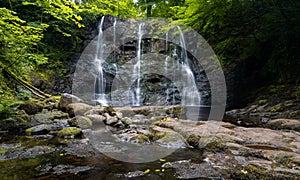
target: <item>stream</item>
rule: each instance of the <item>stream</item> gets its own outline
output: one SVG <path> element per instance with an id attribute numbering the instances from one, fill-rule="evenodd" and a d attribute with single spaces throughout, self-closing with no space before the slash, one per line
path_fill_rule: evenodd
<path id="1" fill-rule="evenodd" d="M 42 136 L 28 137 L 30 136 L 22 135 L 4 134 L 2 133 L 0 146 L 9 148 L 9 152 L 4 156 L 2 151 L 0 155 L 0 179 L 47 179 L 51 178 L 56 179 L 126 179 L 134 177 L 143 177 L 143 179 L 171 179 L 176 177 L 174 171 L 171 169 L 165 169 L 163 165 L 169 162 L 191 160 L 194 162 L 202 162 L 202 152 L 199 150 L 188 148 L 179 149 L 163 159 L 147 163 L 129 163 L 118 161 L 108 157 L 103 154 L 93 150 L 93 148 L 83 142 L 87 139 L 66 139 L 54 138 L 47 140 L 37 140 L 37 138 L 42 138 Z M 71 141 L 73 141 L 71 146 L 67 146 Z"/>

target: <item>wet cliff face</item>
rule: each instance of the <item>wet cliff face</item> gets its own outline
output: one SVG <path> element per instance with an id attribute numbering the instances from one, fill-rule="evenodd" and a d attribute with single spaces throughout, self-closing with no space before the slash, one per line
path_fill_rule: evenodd
<path id="1" fill-rule="evenodd" d="M 126 19 L 120 19 L 110 16 L 105 16 L 104 21 L 102 24 L 103 38 L 105 45 L 100 47 L 99 42 L 98 35 L 94 41 L 90 41 L 88 46 L 82 54 L 84 60 L 88 59 L 88 62 L 78 62 L 77 67 L 78 70 L 75 85 L 73 80 L 73 94 L 75 89 L 75 94 L 79 96 L 84 93 L 87 99 L 94 95 L 93 83 L 99 74 L 99 64 L 94 63 L 93 54 L 92 49 L 98 49 L 101 53 L 103 50 L 103 60 L 101 60 L 101 78 L 97 79 L 104 79 L 105 89 L 105 93 L 113 104 L 122 105 L 128 105 L 133 104 L 137 97 L 137 93 L 139 94 L 140 105 L 165 105 L 180 104 L 183 100 L 180 94 L 180 87 L 186 88 L 187 97 L 185 101 L 192 101 L 201 97 L 201 105 L 210 105 L 210 85 L 206 73 L 197 59 L 192 54 L 196 52 L 190 52 L 183 46 L 192 44 L 193 36 L 185 36 L 185 43 L 183 40 L 179 27 L 166 31 L 158 29 L 158 26 L 162 27 L 166 24 L 157 24 L 150 22 L 144 23 L 138 20 Z M 190 92 L 194 91 L 192 85 L 200 95 L 192 94 Z M 141 26 L 143 33 L 141 39 L 137 38 L 139 37 Z M 123 94 L 128 94 L 128 99 L 124 99 Z M 127 87 L 131 90 L 128 92 L 124 91 Z M 205 59 L 205 51 L 201 57 Z M 118 97 L 113 100 L 112 96 Z M 83 92 L 81 87 L 85 87 Z M 190 86 L 183 87 L 187 84 Z M 140 92 L 137 92 L 138 88 Z"/>
<path id="2" fill-rule="evenodd" d="M 141 42 L 142 54 L 144 59 L 142 63 L 144 74 L 140 79 L 141 92 L 141 102 L 145 105 L 155 105 L 154 101 L 158 99 L 158 105 L 163 105 L 180 104 L 181 100 L 180 94 L 178 88 L 172 81 L 171 76 L 177 76 L 179 73 L 171 70 L 175 67 L 172 60 L 176 60 L 178 64 L 183 64 L 183 60 L 178 57 L 184 51 L 179 42 L 175 43 L 166 40 L 164 35 L 155 36 L 151 34 L 151 37 L 143 37 Z M 112 87 L 114 83 L 122 84 L 122 77 L 118 76 L 118 72 L 120 69 L 126 74 L 132 73 L 132 69 L 125 67 L 129 63 L 134 62 L 137 57 L 138 43 L 137 35 L 140 22 L 137 20 L 122 19 L 108 15 L 106 15 L 103 25 L 103 31 L 109 31 L 106 35 L 105 39 L 114 39 L 123 42 L 116 47 L 110 47 L 115 50 L 109 52 L 105 61 L 102 65 L 104 73 L 106 90 L 108 93 L 115 87 Z M 97 22 L 81 33 L 84 40 L 81 45 L 80 51 L 73 54 L 65 64 L 65 69 L 67 75 L 61 76 L 54 70 L 54 78 L 49 82 L 45 82 L 35 77 L 34 85 L 51 94 L 57 94 L 65 92 L 72 93 L 72 85 L 75 71 L 78 66 L 78 61 L 84 50 L 92 43 L 94 38 L 98 35 L 99 22 Z M 210 88 L 210 84 L 205 71 L 196 58 L 191 54 L 195 53 L 187 51 L 187 61 L 195 79 L 195 84 L 200 94 L 202 105 L 210 105 L 210 99 L 211 95 Z M 86 65 L 82 67 L 87 73 L 82 79 L 86 79 L 86 83 L 93 84 L 96 73 L 92 65 Z M 151 73 L 152 69 L 151 65 L 156 62 L 160 62 L 158 66 L 153 68 L 168 68 L 166 75 L 155 75 L 155 73 Z M 122 24 L 117 27 L 116 34 L 111 30 L 116 20 Z M 187 45 L 191 44 L 193 40 L 193 36 L 186 36 L 185 39 Z M 133 81 L 131 89 L 134 95 L 134 90 L 137 85 L 137 81 Z M 146 30 L 151 30 L 154 26 L 148 24 L 143 27 Z M 166 56 L 173 57 L 166 62 Z M 158 38 L 160 36 L 165 38 Z M 150 53 L 151 55 L 147 57 Z"/>

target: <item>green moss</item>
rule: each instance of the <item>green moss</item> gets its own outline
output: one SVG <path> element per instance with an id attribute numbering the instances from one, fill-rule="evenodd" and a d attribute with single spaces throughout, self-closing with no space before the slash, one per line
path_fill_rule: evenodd
<path id="1" fill-rule="evenodd" d="M 276 105 L 272 107 L 267 111 L 272 112 L 276 112 L 283 111 L 283 107 L 280 105 Z"/>
<path id="2" fill-rule="evenodd" d="M 257 168 L 257 167 L 251 164 L 250 164 L 241 169 L 236 172 L 235 173 L 232 178 L 235 179 L 235 178 L 242 179 L 268 179 L 274 176 L 268 172 L 264 172 L 261 168 Z"/>
<path id="3" fill-rule="evenodd" d="M 138 136 L 135 136 L 129 140 L 134 141 L 136 141 L 138 143 L 144 143 L 149 142 L 149 140 L 148 136 L 147 136 L 143 134 L 139 134 Z"/>
<path id="4" fill-rule="evenodd" d="M 286 165 L 291 163 L 291 156 L 283 155 L 279 155 L 281 156 L 277 156 L 275 160 L 276 160 L 277 163 Z"/>
<path id="5" fill-rule="evenodd" d="M 262 105 L 267 103 L 267 99 L 262 99 L 258 101 L 259 105 Z"/>
<path id="6" fill-rule="evenodd" d="M 210 140 L 206 145 L 205 149 L 212 152 L 224 152 L 228 149 L 227 148 L 225 144 L 225 142 L 220 139 L 216 138 L 214 138 Z"/>
<path id="7" fill-rule="evenodd" d="M 182 114 L 184 114 L 186 110 L 185 110 L 183 106 L 173 106 L 173 107 L 168 109 L 166 112 L 166 114 L 174 115 L 172 116 L 175 117 L 180 118 Z"/>
<path id="8" fill-rule="evenodd" d="M 112 116 L 116 115 L 116 111 L 115 110 L 112 106 L 107 106 L 109 107 L 105 107 L 104 112 L 108 113 L 111 117 Z"/>
<path id="9" fill-rule="evenodd" d="M 162 126 L 160 125 L 164 122 L 169 121 L 172 119 L 170 117 L 166 116 L 161 119 L 155 122 L 154 124 L 158 126 Z"/>
<path id="10" fill-rule="evenodd" d="M 276 97 L 281 97 L 282 95 L 286 90 L 288 88 L 287 85 L 272 85 L 268 87 L 269 91 L 269 95 Z"/>
<path id="11" fill-rule="evenodd" d="M 189 136 L 186 140 L 188 143 L 190 145 L 196 148 L 198 148 L 199 144 L 200 136 L 193 134 Z"/>
<path id="12" fill-rule="evenodd" d="M 126 117 L 121 119 L 122 123 L 124 123 L 126 125 L 131 125 L 132 124 L 132 120 L 130 118 Z"/>
<path id="13" fill-rule="evenodd" d="M 80 128 L 72 127 L 66 127 L 68 128 L 64 128 L 59 131 L 58 134 L 59 137 L 70 137 L 72 138 L 76 136 L 79 136 L 82 132 Z"/>
<path id="14" fill-rule="evenodd" d="M 292 95 L 294 97 L 297 99 L 300 99 L 300 85 L 296 87 L 295 90 Z"/>
<path id="15" fill-rule="evenodd" d="M 0 149 L 0 155 L 4 155 L 7 151 L 7 150 Z"/>

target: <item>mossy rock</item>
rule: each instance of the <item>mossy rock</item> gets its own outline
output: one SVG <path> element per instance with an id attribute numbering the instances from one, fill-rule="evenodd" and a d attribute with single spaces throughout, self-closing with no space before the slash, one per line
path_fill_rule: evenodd
<path id="1" fill-rule="evenodd" d="M 130 141 L 136 143 L 142 143 L 140 144 L 145 143 L 151 142 L 149 140 L 149 137 L 143 134 L 139 134 L 136 136 L 134 136 L 130 138 Z"/>
<path id="2" fill-rule="evenodd" d="M 91 119 L 87 117 L 83 116 L 77 116 L 68 121 L 68 124 L 69 122 L 70 126 L 74 126 L 79 127 L 83 129 L 87 129 L 92 127 L 93 123 Z"/>
<path id="3" fill-rule="evenodd" d="M 13 130 L 13 131 L 21 129 L 25 129 L 29 127 L 30 125 L 30 121 L 29 123 L 30 117 L 27 115 L 16 115 L 18 116 L 13 116 L 6 119 L 0 120 L 0 130 Z"/>
<path id="4" fill-rule="evenodd" d="M 132 120 L 130 118 L 126 117 L 125 117 L 121 119 L 121 121 L 124 125 L 125 123 L 125 126 L 128 126 L 132 124 Z"/>
<path id="5" fill-rule="evenodd" d="M 213 152 L 226 152 L 227 150 L 227 146 L 226 148 L 225 142 L 220 139 L 216 138 L 212 138 L 206 145 L 204 148 L 205 148 L 205 150 Z"/>
<path id="6" fill-rule="evenodd" d="M 199 148 L 199 144 L 200 136 L 198 135 L 192 134 L 185 140 L 189 143 L 188 144 L 196 148 Z"/>
<path id="7" fill-rule="evenodd" d="M 268 109 L 267 111 L 272 112 L 279 112 L 284 110 L 283 106 L 281 105 L 283 104 L 278 104 Z"/>
<path id="8" fill-rule="evenodd" d="M 166 114 L 172 115 L 172 117 L 180 118 L 182 115 L 186 113 L 186 109 L 182 106 L 173 106 L 169 108 L 168 108 L 166 112 Z"/>
<path id="9" fill-rule="evenodd" d="M 89 104 L 79 103 L 71 103 L 73 104 L 69 104 L 66 109 L 67 109 L 67 113 L 68 113 L 70 117 L 74 117 L 78 115 L 82 115 L 86 113 L 88 111 L 94 108 L 92 107 L 94 106 L 87 105 Z"/>
<path id="10" fill-rule="evenodd" d="M 8 150 L 0 149 L 0 155 L 4 155 L 7 151 Z"/>
<path id="11" fill-rule="evenodd" d="M 115 116 L 116 114 L 116 112 L 114 108 L 110 106 L 104 108 L 104 113 L 107 113 L 111 116 Z"/>
<path id="12" fill-rule="evenodd" d="M 59 133 L 57 135 L 62 138 L 71 138 L 80 137 L 82 134 L 82 132 L 80 128 L 74 127 L 68 127 L 64 128 L 57 132 Z"/>
<path id="13" fill-rule="evenodd" d="M 167 116 L 164 117 L 154 123 L 155 125 L 159 126 L 164 122 L 172 120 L 172 118 Z"/>
<path id="14" fill-rule="evenodd" d="M 157 143 L 161 146 L 173 149 L 183 148 L 187 147 L 186 141 L 185 141 L 184 137 L 180 134 L 176 132 L 168 132 L 161 138 L 155 141 Z"/>
<path id="15" fill-rule="evenodd" d="M 51 129 L 51 125 L 46 124 L 42 124 L 40 125 L 39 125 L 26 129 L 25 132 L 30 135 L 42 135 L 47 134 L 49 133 Z"/>
<path id="16" fill-rule="evenodd" d="M 45 110 L 40 113 L 34 115 L 33 118 L 36 122 L 43 123 L 50 123 L 55 119 L 67 119 L 69 117 L 68 113 L 63 113 L 65 112 L 59 111 L 54 110 L 52 111 Z"/>
<path id="17" fill-rule="evenodd" d="M 24 104 L 20 104 L 18 108 L 18 109 L 23 110 L 29 115 L 32 115 L 38 113 L 42 111 L 45 105 L 43 102 L 33 99 L 26 101 Z"/>

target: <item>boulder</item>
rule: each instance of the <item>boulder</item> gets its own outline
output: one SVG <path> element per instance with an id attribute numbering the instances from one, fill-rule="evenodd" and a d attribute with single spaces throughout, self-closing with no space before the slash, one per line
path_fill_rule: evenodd
<path id="1" fill-rule="evenodd" d="M 92 122 L 97 123 L 103 123 L 103 121 L 107 118 L 105 116 L 97 114 L 89 114 L 91 115 L 86 115 L 86 117 L 88 117 Z"/>
<path id="2" fill-rule="evenodd" d="M 97 107 L 92 107 L 94 108 L 90 110 L 83 114 L 86 116 L 89 115 L 95 115 L 93 114 L 98 115 L 103 114 L 104 110 L 105 112 L 105 107 L 99 106 L 95 106 Z"/>
<path id="3" fill-rule="evenodd" d="M 50 131 L 51 130 L 51 126 L 47 124 L 42 124 L 26 129 L 25 132 L 30 135 L 41 135 L 48 134 Z"/>
<path id="4" fill-rule="evenodd" d="M 50 111 L 44 110 L 43 112 L 36 114 L 33 116 L 33 121 L 34 119 L 33 123 L 41 124 L 42 122 L 42 124 L 47 123 L 53 123 L 51 122 L 55 119 L 65 119 L 69 118 L 69 117 L 68 113 L 65 113 L 61 111 L 54 110 Z"/>
<path id="5" fill-rule="evenodd" d="M 170 129 L 156 126 L 152 127 L 151 128 L 152 136 L 153 136 L 152 138 L 158 145 L 169 148 L 175 149 L 187 147 L 187 145 L 183 136 L 180 134 Z"/>
<path id="6" fill-rule="evenodd" d="M 66 111 L 69 115 L 70 117 L 74 117 L 78 115 L 82 115 L 86 113 L 88 111 L 94 108 L 93 107 L 93 106 L 88 105 L 83 103 L 74 103 L 67 105 L 66 110 Z"/>
<path id="7" fill-rule="evenodd" d="M 67 109 L 67 106 L 72 103 L 79 103 L 83 102 L 83 100 L 71 94 L 65 93 L 64 92 L 61 96 L 60 101 L 58 106 L 60 107 L 58 108 L 64 111 L 68 110 Z"/>
<path id="8" fill-rule="evenodd" d="M 68 122 L 70 126 L 79 127 L 83 129 L 85 129 L 90 128 L 93 124 L 90 118 L 83 116 L 77 116 L 69 120 L 68 121 Z"/>
<path id="9" fill-rule="evenodd" d="M 29 127 L 30 127 L 30 116 L 26 114 L 22 114 L 24 115 L 17 115 L 10 117 L 6 119 L 0 120 L 0 130 L 3 131 L 7 130 L 11 130 L 15 131 L 17 129 L 25 129 Z"/>
<path id="10" fill-rule="evenodd" d="M 104 122 L 108 125 L 113 125 L 117 123 L 119 121 L 117 117 L 116 116 L 112 116 L 107 113 L 104 114 L 104 115 L 106 119 L 105 120 Z"/>

